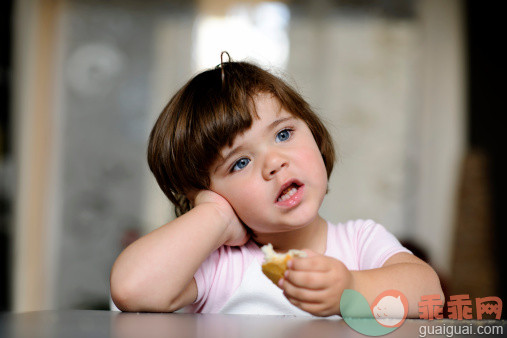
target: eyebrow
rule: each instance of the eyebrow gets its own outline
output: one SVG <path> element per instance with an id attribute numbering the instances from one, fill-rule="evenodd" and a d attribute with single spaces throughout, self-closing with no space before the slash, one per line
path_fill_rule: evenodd
<path id="1" fill-rule="evenodd" d="M 225 156 L 219 165 L 215 168 L 215 172 L 225 163 L 232 157 L 237 153 L 242 151 L 244 147 L 240 145 L 236 147 Z M 264 133 L 265 134 L 269 132 L 275 128 L 280 124 L 292 119 L 296 119 L 292 116 L 288 116 L 276 120 L 271 123 L 270 124 L 266 129 Z"/>
<path id="2" fill-rule="evenodd" d="M 292 119 L 294 119 L 294 117 L 292 116 L 288 116 L 286 117 L 285 117 L 278 119 L 274 121 L 267 127 L 266 131 L 269 131 L 273 129 L 280 124 Z"/>

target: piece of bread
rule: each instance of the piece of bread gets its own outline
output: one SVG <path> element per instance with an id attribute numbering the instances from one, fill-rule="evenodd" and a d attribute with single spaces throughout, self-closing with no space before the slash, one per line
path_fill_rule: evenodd
<path id="1" fill-rule="evenodd" d="M 287 263 L 291 258 L 296 257 L 306 257 L 307 255 L 304 251 L 292 249 L 287 252 L 283 254 L 279 254 L 275 252 L 271 243 L 267 244 L 260 248 L 264 254 L 264 261 L 262 265 L 262 271 L 273 283 L 277 284 L 281 277 L 282 278 L 287 267 Z"/>

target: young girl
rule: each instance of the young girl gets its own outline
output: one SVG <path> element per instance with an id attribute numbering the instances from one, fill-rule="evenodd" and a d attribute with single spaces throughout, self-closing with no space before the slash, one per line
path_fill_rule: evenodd
<path id="1" fill-rule="evenodd" d="M 340 314 L 340 300 L 344 289 L 352 289 L 361 293 L 370 303 L 382 292 L 389 289 L 399 290 L 408 298 L 410 317 L 418 317 L 418 304 L 422 295 L 442 294 L 438 277 L 432 268 L 409 252 L 382 226 L 372 221 L 355 220 L 342 224 L 333 224 L 323 219 L 318 212 L 326 192 L 335 157 L 331 137 L 322 123 L 303 98 L 281 79 L 250 63 L 231 61 L 197 75 L 179 90 L 164 109 L 151 132 L 148 150 L 148 163 L 162 190 L 175 205 L 177 218 L 141 238 L 126 248 L 116 260 L 111 273 L 111 291 L 113 300 L 119 309 L 127 311 L 171 312 L 185 307 L 186 311 L 208 313 L 301 315 L 327 316 Z M 308 257 L 291 259 L 284 277 L 275 286 L 261 271 L 263 255 L 259 247 L 270 242 L 278 253 L 293 249 L 304 249 Z"/>

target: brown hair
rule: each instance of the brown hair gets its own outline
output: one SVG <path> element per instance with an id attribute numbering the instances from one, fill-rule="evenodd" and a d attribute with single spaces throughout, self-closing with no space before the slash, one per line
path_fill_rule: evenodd
<path id="1" fill-rule="evenodd" d="M 221 149 L 226 145 L 231 146 L 236 136 L 251 127 L 255 114 L 254 98 L 257 93 L 269 93 L 275 96 L 286 110 L 296 117 L 306 122 L 313 135 L 322 155 L 326 167 L 328 179 L 331 174 L 335 158 L 333 143 L 327 130 L 305 100 L 291 87 L 279 78 L 251 63 L 230 61 L 223 63 L 215 68 L 200 73 L 187 82 L 172 98 L 161 113 L 150 134 L 147 157 L 149 166 L 163 192 L 175 206 L 176 217 L 192 209 L 191 203 L 185 195 L 192 190 L 208 189 L 210 185 L 209 168 L 220 155 Z"/>

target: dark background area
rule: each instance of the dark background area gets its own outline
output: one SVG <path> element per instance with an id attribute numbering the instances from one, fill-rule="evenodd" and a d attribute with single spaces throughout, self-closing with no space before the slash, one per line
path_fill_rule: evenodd
<path id="1" fill-rule="evenodd" d="M 499 281 L 499 296 L 505 303 L 507 299 L 506 280 L 507 264 L 505 259 L 506 231 L 504 220 L 506 181 L 505 176 L 507 172 L 505 157 L 506 152 L 500 137 L 505 133 L 505 124 L 501 123 L 505 113 L 505 66 L 504 53 L 500 52 L 504 40 L 503 33 L 505 29 L 503 25 L 504 19 L 500 11 L 484 2 L 469 0 L 466 3 L 466 32 L 468 39 L 468 100 L 469 128 L 468 132 L 470 148 L 482 148 L 489 157 L 492 194 L 492 206 L 495 243 L 491 244 L 498 269 Z M 507 318 L 504 305 L 503 318 Z"/>
<path id="2" fill-rule="evenodd" d="M 10 133 L 10 91 L 12 82 L 10 77 L 11 71 L 11 36 L 12 0 L 8 0 L 0 2 L 0 74 L 0 165 L 6 158 L 11 156 Z M 11 237 L 10 220 L 12 216 L 12 210 L 13 202 L 7 192 L 2 191 L 2 187 L 0 184 L 0 311 L 5 311 L 10 309 L 10 263 Z"/>

